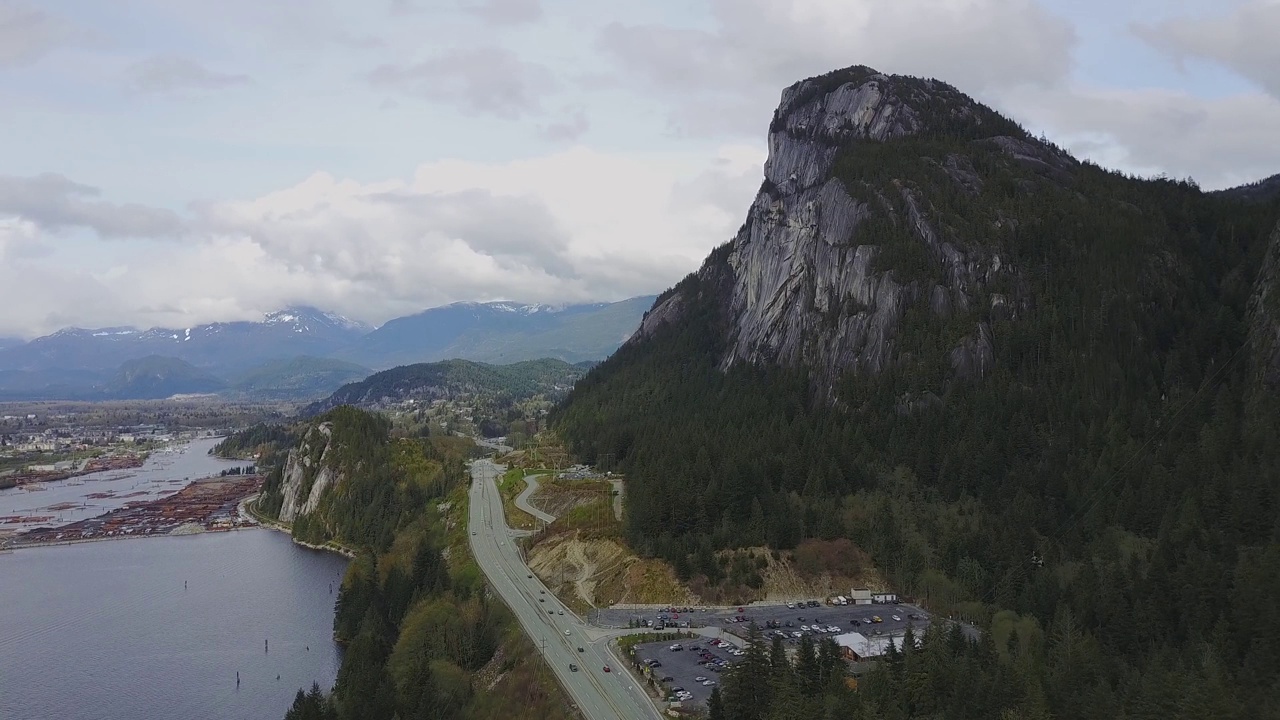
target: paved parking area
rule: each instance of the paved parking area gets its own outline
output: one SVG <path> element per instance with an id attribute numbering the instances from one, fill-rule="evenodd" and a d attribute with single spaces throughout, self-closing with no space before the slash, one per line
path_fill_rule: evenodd
<path id="1" fill-rule="evenodd" d="M 918 632 L 923 632 L 930 622 L 928 613 L 910 604 L 886 604 L 804 607 L 790 607 L 782 605 L 756 605 L 725 609 L 691 609 L 687 612 L 670 613 L 653 610 L 644 611 L 603 609 L 596 612 L 592 619 L 599 624 L 626 627 L 631 624 L 645 625 L 648 621 L 663 622 L 669 627 L 716 627 L 745 638 L 750 623 L 754 622 L 764 631 L 772 632 L 766 626 L 771 621 L 778 622 L 789 635 L 806 625 L 837 626 L 844 632 L 859 632 L 868 636 L 878 634 L 901 634 L 909 624 Z M 747 623 L 727 622 L 738 616 L 746 616 Z M 882 623 L 873 623 L 875 616 L 880 616 Z M 816 636 L 834 633 L 812 633 Z M 790 642 L 797 642 L 796 638 L 790 636 Z"/>
<path id="2" fill-rule="evenodd" d="M 684 650 L 674 651 L 669 649 L 673 641 L 640 644 L 635 647 L 637 661 L 658 660 L 662 665 L 650 670 L 655 682 L 670 694 L 672 688 L 681 687 L 693 694 L 693 699 L 684 702 L 686 706 L 707 703 L 714 686 L 706 686 L 696 681 L 696 677 L 704 677 L 718 684 L 722 683 L 722 676 L 727 669 L 718 669 L 699 664 L 702 658 L 700 652 L 693 648 L 699 648 L 730 665 L 739 659 L 729 654 L 729 649 L 722 649 L 712 646 L 710 639 L 697 637 L 681 641 Z M 672 677 L 670 681 L 662 681 L 666 677 Z"/>
<path id="3" fill-rule="evenodd" d="M 840 628 L 839 633 L 809 631 L 814 638 L 850 632 L 859 632 L 869 637 L 876 634 L 901 634 L 909 624 L 916 632 L 921 634 L 930 622 L 928 614 L 914 606 L 906 604 L 883 604 L 879 605 L 798 607 L 789 608 L 785 605 L 743 607 L 743 614 L 734 610 L 707 614 L 707 620 L 718 622 L 725 631 L 746 636 L 746 624 L 755 623 L 769 637 L 776 631 L 767 627 L 770 621 L 778 623 L 777 631 L 787 632 L 789 642 L 798 642 L 794 632 L 804 632 L 801 627 L 818 625 L 824 628 L 831 626 Z M 749 623 L 725 623 L 724 620 L 741 614 L 749 618 Z M 882 622 L 874 623 L 874 617 L 879 617 Z"/>

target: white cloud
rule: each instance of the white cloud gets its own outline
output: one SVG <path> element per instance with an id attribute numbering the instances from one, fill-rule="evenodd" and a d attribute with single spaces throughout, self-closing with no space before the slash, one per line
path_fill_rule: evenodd
<path id="1" fill-rule="evenodd" d="M 68 39 L 71 34 L 71 25 L 63 20 L 24 3 L 11 0 L 0 0 L 0 68 L 23 65 L 34 61 Z"/>
<path id="2" fill-rule="evenodd" d="M 232 74 L 213 71 L 190 59 L 171 55 L 163 55 L 146 59 L 131 66 L 127 72 L 129 88 L 142 93 L 167 94 L 191 90 L 200 91 L 217 90 L 247 84 L 250 80 L 249 76 L 242 74 Z"/>
<path id="3" fill-rule="evenodd" d="M 533 22 L 542 18 L 544 13 L 540 0 L 463 0 L 462 5 L 463 9 L 476 15 L 488 23 L 494 25 L 516 25 Z"/>
<path id="4" fill-rule="evenodd" d="M 1053 91 L 1022 91 L 1008 97 L 1015 115 L 1037 129 L 1043 130 L 1074 152 L 1106 166 L 1141 174 L 1164 173 L 1177 178 L 1191 177 L 1208 190 L 1250 182 L 1280 171 L 1280 146 L 1274 142 L 1280 123 L 1280 101 L 1259 93 L 1207 99 L 1180 92 L 1152 90 L 1124 91 L 1085 88 Z"/>
<path id="5" fill-rule="evenodd" d="M 0 316 L 0 334 L 44 334 L 65 325 L 185 326 L 218 320 L 249 319 L 289 303 L 306 302 L 374 323 L 453 301 L 510 299 L 554 303 L 616 299 L 656 292 L 697 268 L 710 250 L 733 236 L 760 181 L 761 154 L 754 147 L 724 146 L 709 163 L 695 155 L 652 153 L 604 153 L 581 147 L 515 161 L 487 163 L 452 160 L 424 163 L 408 178 L 362 183 L 318 173 L 296 185 L 252 199 L 196 205 L 185 242 L 120 241 L 106 266 L 68 267 L 67 249 L 49 259 L 41 224 L 26 220 L 0 223 L 0 306 L 15 309 Z"/>
<path id="6" fill-rule="evenodd" d="M 32 177 L 0 176 L 0 211 L 29 221 L 45 229 L 58 230 L 81 227 L 92 229 L 102 238 L 172 238 L 183 231 L 183 221 L 171 211 L 134 204 L 114 204 L 97 199 L 101 192 L 96 188 L 74 182 L 61 175 L 48 173 Z"/>
<path id="7" fill-rule="evenodd" d="M 1134 27 L 1135 33 L 1153 46 L 1181 62 L 1191 57 L 1218 63 L 1254 82 L 1273 96 L 1280 99 L 1280 3 L 1275 0 L 1251 0 L 1223 15 L 1200 17 L 1181 17 L 1154 24 L 1139 24 Z"/>
<path id="8" fill-rule="evenodd" d="M 563 118 L 541 126 L 538 134 L 545 139 L 554 142 L 573 142 L 578 140 L 590 130 L 590 123 L 585 110 L 581 105 L 565 109 Z"/>
<path id="9" fill-rule="evenodd" d="M 556 83 L 547 68 L 539 64 L 522 60 L 511 51 L 497 46 L 470 48 L 454 48 L 417 63 L 400 65 L 386 64 L 375 68 L 367 77 L 375 87 L 395 89 L 430 100 L 450 103 L 469 113 L 486 114 L 512 120 L 540 111 L 543 96 L 555 88 Z"/>
<path id="10" fill-rule="evenodd" d="M 804 78 L 854 64 L 866 64 L 888 73 L 937 76 L 973 94 L 1026 84 L 1053 85 L 1069 74 L 1074 35 L 1070 25 L 1032 0 L 795 0 L 711 0 L 714 28 L 707 30 L 656 24 L 609 24 L 599 36 L 599 47 L 618 61 L 624 82 L 643 81 L 671 110 L 672 127 L 682 133 L 713 134 L 725 131 L 759 133 L 782 88 Z"/>

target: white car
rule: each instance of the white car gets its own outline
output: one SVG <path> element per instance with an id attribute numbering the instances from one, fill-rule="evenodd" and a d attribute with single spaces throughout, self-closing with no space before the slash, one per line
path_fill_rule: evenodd
<path id="1" fill-rule="evenodd" d="M 565 630 L 564 633 L 567 637 L 568 636 L 571 634 L 571 631 L 569 630 Z"/>
<path id="2" fill-rule="evenodd" d="M 707 680 L 708 679 L 704 676 L 697 676 L 696 678 L 695 676 L 695 681 L 701 683 Z"/>
<path id="3" fill-rule="evenodd" d="M 712 686 L 716 684 L 714 680 L 708 679 L 704 681 L 703 680 L 701 684 L 708 687 Z"/>
<path id="4" fill-rule="evenodd" d="M 802 632 L 806 632 L 810 630 L 810 626 L 808 625 L 802 625 L 800 628 Z"/>
<path id="5" fill-rule="evenodd" d="M 798 631 L 794 631 L 791 633 L 794 638 L 798 638 L 802 637 L 802 632 Z"/>
<path id="6" fill-rule="evenodd" d="M 831 632 L 838 633 L 839 633 L 843 630 L 838 626 L 832 626 L 827 629 Z"/>
<path id="7" fill-rule="evenodd" d="M 892 619 L 895 621 L 901 621 L 901 620 L 900 616 L 896 615 L 892 615 Z"/>

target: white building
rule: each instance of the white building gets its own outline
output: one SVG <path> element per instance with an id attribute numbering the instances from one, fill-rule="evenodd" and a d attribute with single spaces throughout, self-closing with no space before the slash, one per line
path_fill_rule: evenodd
<path id="1" fill-rule="evenodd" d="M 886 654 L 890 645 L 901 652 L 903 646 L 904 636 L 899 635 L 867 637 L 856 631 L 839 635 L 834 638 L 835 643 L 842 649 L 842 653 L 847 657 L 856 660 L 863 660 L 880 658 Z M 918 638 L 915 645 L 919 646 Z"/>
<path id="2" fill-rule="evenodd" d="M 857 605 L 867 605 L 872 604 L 872 594 L 870 590 L 866 588 L 853 588 L 849 597 L 852 604 Z"/>

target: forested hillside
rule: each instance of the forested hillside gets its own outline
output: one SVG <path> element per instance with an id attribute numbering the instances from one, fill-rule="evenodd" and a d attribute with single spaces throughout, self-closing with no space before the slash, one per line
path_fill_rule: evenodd
<path id="1" fill-rule="evenodd" d="M 333 478 L 314 508 L 297 515 L 292 527 L 294 537 L 315 543 L 332 541 L 356 551 L 337 598 L 334 635 L 346 648 L 333 693 L 302 693 L 287 717 L 380 720 L 419 718 L 563 718 L 567 710 L 554 685 L 503 605 L 490 601 L 479 570 L 466 554 L 459 518 L 465 518 L 467 476 L 464 464 L 472 444 L 467 438 L 394 438 L 386 418 L 344 406 L 284 433 L 265 427 L 251 429 L 243 439 L 229 438 L 225 448 L 283 445 L 269 455 L 279 459 L 265 483 L 257 510 L 275 518 L 286 501 L 288 466 L 300 463 L 310 469 L 327 468 Z M 501 650 L 515 667 L 489 668 L 485 686 L 476 679 Z"/>
<path id="2" fill-rule="evenodd" d="M 861 693 L 866 717 L 1164 718 L 1280 717 L 1280 458 L 1280 411 L 1268 370 L 1280 316 L 1273 306 L 1280 251 L 1277 202 L 1202 192 L 1191 182 L 1129 178 L 1074 159 L 939 82 L 879 75 L 857 67 L 792 87 L 773 122 L 767 178 L 738 238 L 713 252 L 702 268 L 662 295 L 635 337 L 579 383 L 555 420 L 582 460 L 618 462 L 628 475 L 626 531 L 635 548 L 670 560 L 683 576 L 720 574 L 714 550 L 765 543 L 787 549 L 807 537 L 848 538 L 869 552 L 898 588 L 940 613 L 964 615 L 985 627 L 998 651 L 932 647 L 891 675 L 901 693 Z M 937 693 L 966 682 L 982 688 L 1011 683 L 1000 703 L 937 705 Z M 749 702 L 733 718 L 802 717 Z M 945 667 L 954 661 L 973 671 L 961 680 Z M 823 691 L 836 706 L 841 691 Z"/>
<path id="3" fill-rule="evenodd" d="M 368 407 L 377 407 L 412 400 L 429 403 L 434 400 L 483 395 L 496 399 L 524 398 L 542 394 L 561 398 L 592 363 L 572 365 L 555 359 L 540 359 L 504 365 L 492 365 L 464 360 L 450 360 L 433 363 L 422 363 L 394 368 L 373 374 L 361 381 L 344 385 L 327 398 L 307 406 L 303 411 L 304 415 L 315 414 L 346 404 Z"/>

